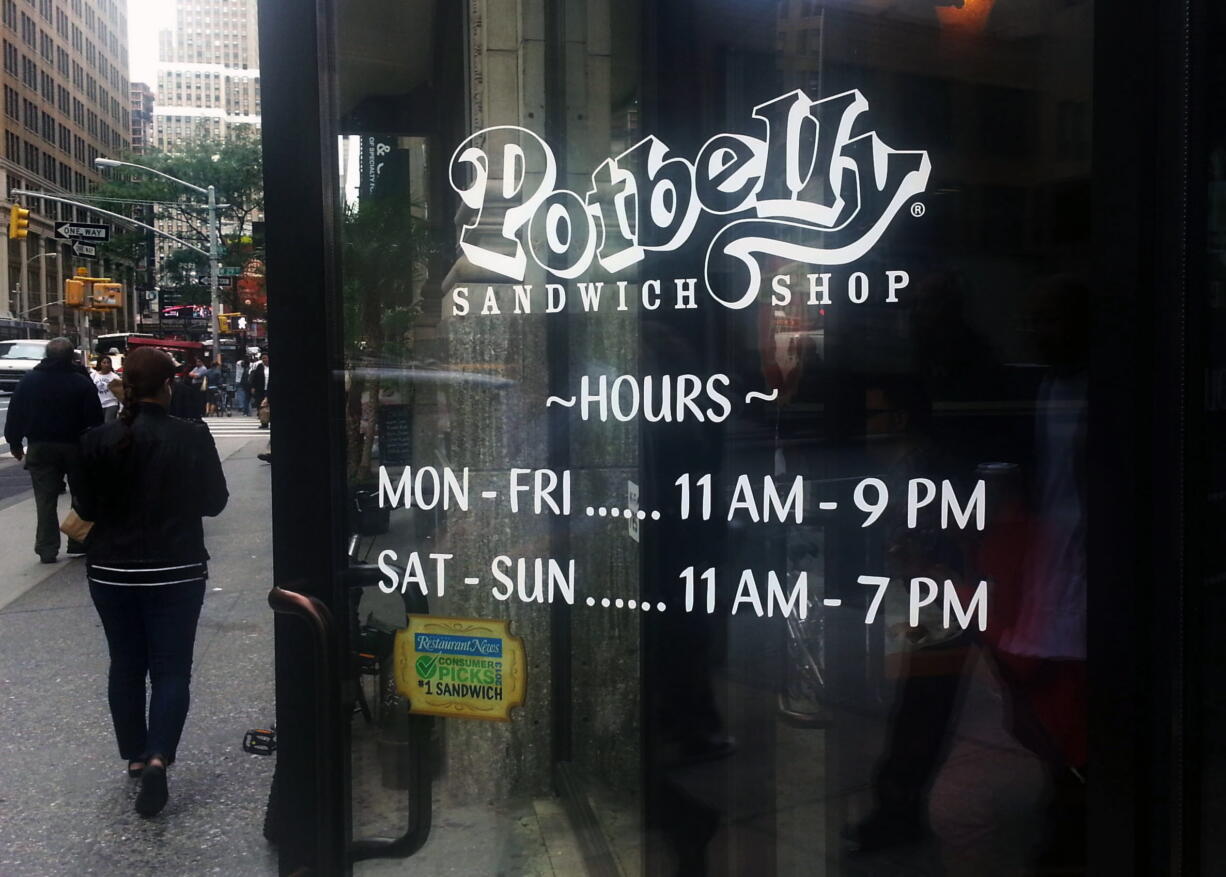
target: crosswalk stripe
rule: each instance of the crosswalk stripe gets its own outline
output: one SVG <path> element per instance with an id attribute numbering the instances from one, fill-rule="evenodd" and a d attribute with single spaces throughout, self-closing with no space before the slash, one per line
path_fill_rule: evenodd
<path id="1" fill-rule="evenodd" d="M 259 420 L 242 418 L 204 418 L 205 422 L 213 436 L 225 438 L 234 437 L 248 438 L 268 435 L 268 431 L 259 429 Z"/>

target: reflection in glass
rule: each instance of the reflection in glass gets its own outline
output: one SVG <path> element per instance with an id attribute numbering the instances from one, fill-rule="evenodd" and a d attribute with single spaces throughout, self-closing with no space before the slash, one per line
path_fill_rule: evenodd
<path id="1" fill-rule="evenodd" d="M 348 483 L 354 503 L 354 568 L 367 565 L 350 603 L 353 835 L 398 836 L 414 823 L 410 792 L 426 788 L 433 808 L 427 839 L 400 867 L 433 873 L 460 855 L 469 873 L 574 873 L 611 866 L 626 874 L 1068 874 L 1084 870 L 1086 554 L 1089 290 L 1084 253 L 1089 239 L 1091 3 L 625 3 L 477 0 L 464 10 L 427 2 L 343 8 L 340 39 L 342 304 Z M 508 621 L 527 649 L 528 698 L 507 724 L 447 718 L 421 724 L 388 674 L 387 652 L 407 613 Z M 378 501 L 405 472 L 468 472 L 468 507 Z M 716 164 L 770 153 L 754 187 L 710 186 L 687 214 L 704 147 L 725 134 Z M 389 594 L 383 564 L 403 570 L 413 557 L 447 556 L 446 585 Z M 517 481 L 569 472 L 570 511 L 511 505 Z M 575 604 L 537 596 L 530 572 L 537 558 L 574 566 Z M 516 207 L 547 186 L 556 193 L 519 225 L 490 206 Z M 617 384 L 606 417 L 585 416 L 581 393 Z M 683 387 L 693 375 L 692 409 L 672 396 L 671 417 L 645 388 Z M 501 592 L 498 560 L 530 573 Z M 762 242 L 729 249 L 746 222 Z"/>

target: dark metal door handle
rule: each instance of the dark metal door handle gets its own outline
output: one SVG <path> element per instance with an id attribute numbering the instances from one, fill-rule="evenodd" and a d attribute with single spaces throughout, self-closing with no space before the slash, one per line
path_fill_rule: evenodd
<path id="1" fill-rule="evenodd" d="M 275 586 L 269 591 L 268 602 L 274 613 L 294 616 L 306 622 L 311 632 L 315 697 L 315 755 L 317 768 L 314 772 L 316 801 L 316 836 L 322 844 L 331 836 L 339 800 L 339 789 L 335 787 L 331 771 L 322 768 L 333 761 L 335 724 L 338 707 L 339 671 L 335 657 L 336 642 L 332 614 L 322 601 L 304 594 Z"/>
<path id="2" fill-rule="evenodd" d="M 410 715 L 408 720 L 410 785 L 408 791 L 409 823 L 404 833 L 397 838 L 372 837 L 353 840 L 350 844 L 349 854 L 351 862 L 377 858 L 406 858 L 413 855 L 425 844 L 432 827 L 432 770 L 428 755 L 433 732 L 433 717 L 420 715 Z M 355 564 L 345 571 L 346 587 L 358 589 L 375 586 L 384 576 L 378 566 L 371 564 Z M 413 589 L 407 589 L 402 596 L 406 614 L 428 614 L 429 607 L 425 597 Z"/>

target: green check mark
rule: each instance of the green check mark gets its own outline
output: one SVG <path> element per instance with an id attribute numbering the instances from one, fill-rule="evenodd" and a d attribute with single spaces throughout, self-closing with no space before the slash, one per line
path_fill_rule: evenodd
<path id="1" fill-rule="evenodd" d="M 415 664 L 418 675 L 424 679 L 430 679 L 434 676 L 437 669 L 437 656 L 423 655 L 418 657 Z"/>

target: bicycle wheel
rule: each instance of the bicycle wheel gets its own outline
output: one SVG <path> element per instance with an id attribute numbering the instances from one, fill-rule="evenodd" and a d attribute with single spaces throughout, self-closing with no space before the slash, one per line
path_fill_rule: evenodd
<path id="1" fill-rule="evenodd" d="M 824 628 L 824 615 L 819 605 L 804 622 L 792 617 L 785 622 L 782 677 L 778 697 L 778 710 L 785 721 L 797 727 L 812 728 L 828 727 L 832 721 L 826 695 L 827 676 Z"/>

